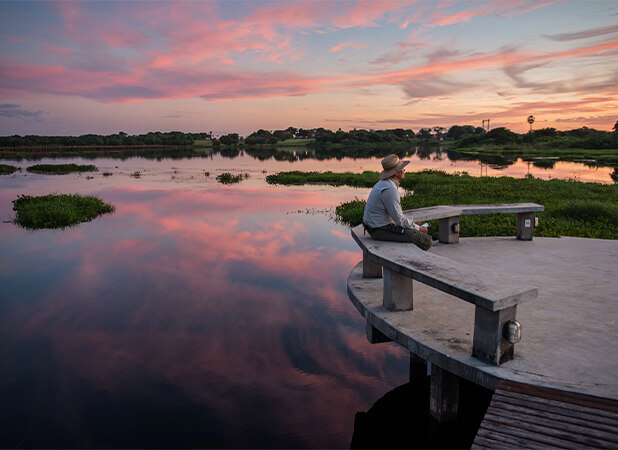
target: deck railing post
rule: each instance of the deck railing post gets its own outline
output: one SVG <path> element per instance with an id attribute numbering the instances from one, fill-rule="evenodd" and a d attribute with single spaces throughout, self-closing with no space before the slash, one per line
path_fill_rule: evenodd
<path id="1" fill-rule="evenodd" d="M 443 369 L 432 363 L 430 381 L 430 414 L 439 422 L 449 422 L 457 419 L 459 407 L 459 377 Z"/>
<path id="2" fill-rule="evenodd" d="M 372 344 L 382 343 L 387 342 L 392 342 L 392 339 L 385 335 L 379 330 L 372 325 L 368 320 L 366 323 L 366 337 L 368 341 Z"/>
<path id="3" fill-rule="evenodd" d="M 393 311 L 413 310 L 413 282 L 412 278 L 407 277 L 384 266 L 383 271 L 383 304 L 386 309 Z"/>
<path id="4" fill-rule="evenodd" d="M 374 262 L 369 259 L 369 255 L 367 250 L 363 250 L 363 278 L 383 278 L 382 270 L 382 266 Z"/>
<path id="5" fill-rule="evenodd" d="M 498 311 L 491 311 L 476 305 L 475 312 L 475 317 L 472 355 L 484 361 L 497 365 L 512 359 L 514 352 L 514 344 L 510 343 L 503 336 L 503 330 L 505 323 L 511 320 L 515 320 L 517 305 Z"/>
<path id="6" fill-rule="evenodd" d="M 439 241 L 442 243 L 459 243 L 459 216 L 454 216 L 440 219 L 439 224 Z"/>
<path id="7" fill-rule="evenodd" d="M 427 375 L 427 361 L 413 353 L 410 353 L 410 383 L 414 386 L 422 386 L 426 379 Z"/>
<path id="8" fill-rule="evenodd" d="M 519 240 L 533 240 L 533 232 L 535 224 L 535 216 L 534 212 L 528 212 L 524 213 L 517 213 L 517 227 L 516 238 Z"/>

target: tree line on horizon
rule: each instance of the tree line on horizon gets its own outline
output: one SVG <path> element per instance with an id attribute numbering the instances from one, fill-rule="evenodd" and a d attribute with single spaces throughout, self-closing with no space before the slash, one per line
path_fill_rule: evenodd
<path id="1" fill-rule="evenodd" d="M 178 131 L 164 132 L 149 132 L 145 134 L 131 135 L 124 132 L 108 135 L 89 134 L 78 136 L 49 136 L 27 135 L 0 136 L 0 147 L 17 147 L 132 146 L 190 146 L 199 141 L 210 141 L 215 146 L 264 146 L 280 144 L 284 141 L 311 139 L 310 146 L 381 145 L 399 143 L 425 143 L 449 141 L 455 141 L 455 147 L 463 148 L 490 145 L 537 145 L 550 144 L 557 147 L 587 148 L 592 149 L 618 148 L 618 121 L 611 132 L 585 127 L 560 132 L 554 128 L 544 128 L 520 134 L 503 127 L 495 128 L 487 131 L 483 128 L 470 125 L 454 125 L 447 129 L 443 127 L 422 128 L 415 133 L 412 129 L 399 128 L 380 130 L 353 129 L 348 131 L 338 130 L 334 131 L 323 128 L 306 129 L 291 127 L 286 129 L 271 131 L 261 129 L 243 137 L 236 133 L 230 133 L 215 138 L 212 132 L 186 133 Z"/>

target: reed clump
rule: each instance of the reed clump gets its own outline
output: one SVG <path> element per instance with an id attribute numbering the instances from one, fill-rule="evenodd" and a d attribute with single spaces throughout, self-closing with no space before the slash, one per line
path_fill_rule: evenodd
<path id="1" fill-rule="evenodd" d="M 236 174 L 232 174 L 228 172 L 224 172 L 216 176 L 217 181 L 223 184 L 233 184 L 238 183 L 245 179 L 249 178 L 249 174 L 247 173 Z"/>

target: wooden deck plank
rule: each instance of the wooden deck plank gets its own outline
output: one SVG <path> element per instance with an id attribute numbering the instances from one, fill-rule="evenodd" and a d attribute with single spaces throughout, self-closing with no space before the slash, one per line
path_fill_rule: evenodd
<path id="1" fill-rule="evenodd" d="M 618 402 L 608 398 L 597 397 L 566 391 L 546 388 L 539 386 L 502 380 L 500 383 L 500 390 L 509 392 L 518 393 L 548 400 L 554 400 L 561 403 L 566 402 L 570 404 L 578 405 L 584 407 L 590 407 L 596 411 L 607 411 L 612 413 L 618 418 Z"/>
<path id="2" fill-rule="evenodd" d="M 505 439 L 502 435 L 497 437 L 490 432 L 486 431 L 483 435 L 478 435 L 474 443 L 471 447 L 471 449 L 480 449 L 484 448 L 491 449 L 495 449 L 510 448 L 515 449 L 525 447 L 525 445 L 521 444 L 515 439 Z"/>
<path id="3" fill-rule="evenodd" d="M 505 412 L 496 408 L 492 408 L 484 417 L 491 417 L 496 421 L 517 424 L 523 428 L 534 430 L 554 436 L 571 440 L 585 444 L 592 445 L 594 441 L 598 445 L 605 442 L 618 444 L 618 436 L 616 433 L 598 430 L 583 426 L 571 424 L 567 424 L 563 422 L 541 417 L 512 412 Z"/>
<path id="4" fill-rule="evenodd" d="M 577 445 L 573 442 L 555 437 L 541 434 L 534 434 L 519 427 L 501 423 L 488 419 L 484 419 L 481 427 L 492 431 L 498 435 L 503 435 L 515 437 L 519 439 L 527 441 L 526 447 L 535 445 L 546 446 L 557 448 L 570 448 L 581 447 L 581 444 Z"/>
<path id="5" fill-rule="evenodd" d="M 476 438 L 471 448 L 475 448 L 477 444 L 483 447 L 486 445 L 490 448 L 503 448 L 503 443 L 514 448 L 542 449 L 551 448 L 555 448 L 555 446 L 550 446 L 539 443 L 532 442 L 528 439 L 518 437 L 493 431 L 493 430 L 481 427 L 477 433 L 478 443 Z M 483 440 L 486 444 L 482 444 Z"/>
<path id="6" fill-rule="evenodd" d="M 592 420 L 595 419 L 603 422 L 609 425 L 618 426 L 618 415 L 612 413 L 605 410 L 595 409 L 588 406 L 582 406 L 566 402 L 560 402 L 556 400 L 552 400 L 520 394 L 516 394 L 498 389 L 495 395 L 503 401 L 531 408 L 535 408 L 542 411 L 548 411 L 569 416 L 588 417 Z"/>
<path id="7" fill-rule="evenodd" d="M 586 426 L 603 431 L 616 433 L 618 431 L 618 427 L 597 421 L 597 416 L 588 415 L 585 417 L 555 413 L 546 409 L 534 409 L 514 404 L 510 402 L 506 403 L 501 401 L 496 401 L 495 404 L 492 400 L 492 407 L 501 410 L 506 411 L 505 414 L 512 412 L 526 414 L 532 417 L 538 417 L 547 418 L 555 421 L 559 421 L 566 424 L 571 424 L 581 426 Z"/>

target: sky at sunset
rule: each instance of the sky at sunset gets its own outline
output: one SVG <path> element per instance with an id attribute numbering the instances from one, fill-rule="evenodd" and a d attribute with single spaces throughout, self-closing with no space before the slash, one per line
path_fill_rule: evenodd
<path id="1" fill-rule="evenodd" d="M 0 1 L 0 135 L 25 134 L 55 135 L 108 134 L 123 131 L 133 135 L 157 130 L 248 134 L 258 129 L 306 128 L 351 129 L 413 128 L 471 124 L 479 127 L 488 118 L 492 127 L 504 126 L 518 133 L 528 131 L 527 115 L 536 116 L 535 128 L 573 129 L 584 126 L 610 131 L 618 117 L 618 1 L 506 0 L 465 1 L 431 0 L 393 1 L 389 0 L 347 1 L 300 0 L 296 1 L 126 1 L 69 1 L 47 2 Z"/>

